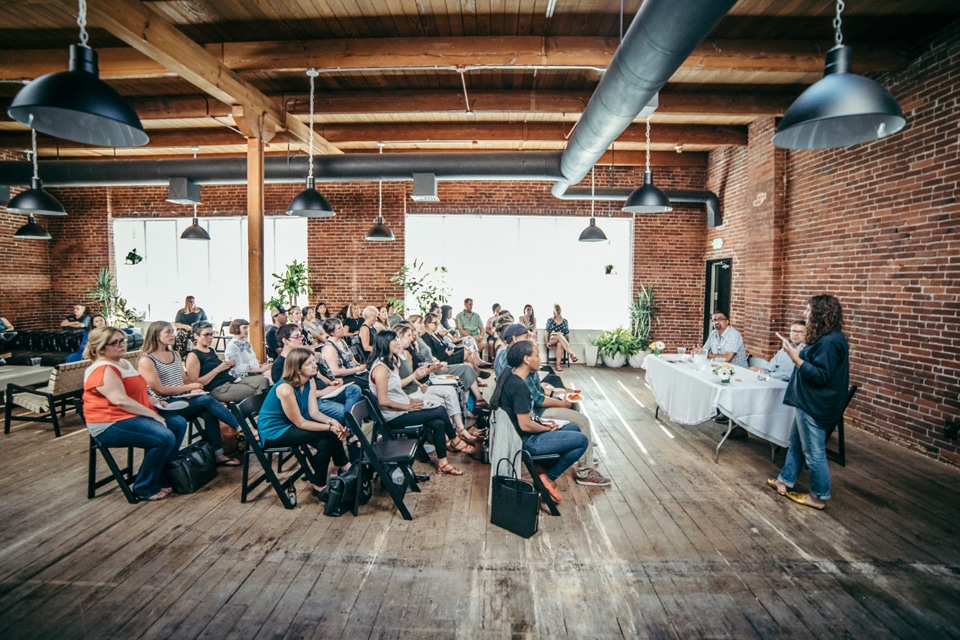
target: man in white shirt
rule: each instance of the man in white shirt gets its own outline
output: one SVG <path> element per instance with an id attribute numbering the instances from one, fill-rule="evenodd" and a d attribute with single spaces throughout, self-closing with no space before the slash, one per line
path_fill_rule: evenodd
<path id="1" fill-rule="evenodd" d="M 789 381 L 795 369 L 795 364 L 782 347 L 769 362 L 761 366 L 749 367 L 754 371 L 758 372 L 764 370 L 770 373 L 771 377 L 784 381 Z M 789 337 L 789 341 L 792 346 L 799 349 L 803 349 L 806 332 L 806 321 L 800 321 L 790 326 Z"/>

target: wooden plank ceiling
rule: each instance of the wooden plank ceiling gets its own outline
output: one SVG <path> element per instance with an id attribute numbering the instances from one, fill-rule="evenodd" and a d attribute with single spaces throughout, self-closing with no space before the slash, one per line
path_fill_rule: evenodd
<path id="1" fill-rule="evenodd" d="M 152 138 L 145 148 L 105 149 L 39 136 L 40 154 L 59 157 L 233 155 L 245 153 L 245 136 L 263 136 L 269 153 L 305 153 L 309 107 L 307 68 L 317 68 L 316 153 L 375 152 L 380 141 L 387 151 L 510 150 L 561 150 L 642 0 L 625 0 L 621 26 L 620 3 L 609 0 L 426 0 L 419 2 L 395 0 L 289 0 L 270 2 L 231 0 L 87 0 L 90 43 L 99 53 L 101 77 L 130 101 Z M 781 115 L 801 90 L 821 77 L 824 53 L 833 43 L 833 3 L 825 0 L 741 0 L 664 86 L 651 124 L 656 164 L 681 163 L 674 151 L 697 152 L 746 143 L 746 126 L 757 117 Z M 0 149 L 27 149 L 28 130 L 7 118 L 5 109 L 22 84 L 44 73 L 66 70 L 68 45 L 78 42 L 77 0 L 33 0 L 0 4 Z M 957 0 L 849 0 L 843 15 L 844 43 L 854 48 L 854 72 L 879 73 L 903 70 L 931 34 L 960 17 Z M 642 163 L 645 125 L 638 121 L 616 141 L 618 163 Z"/>

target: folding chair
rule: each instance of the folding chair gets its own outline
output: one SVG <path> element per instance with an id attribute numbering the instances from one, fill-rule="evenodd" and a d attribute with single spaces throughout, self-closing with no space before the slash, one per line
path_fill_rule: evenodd
<path id="1" fill-rule="evenodd" d="M 394 428 L 389 426 L 381 411 L 375 392 L 371 389 L 362 389 L 363 397 L 369 405 L 369 409 L 372 418 L 382 431 L 391 439 L 395 439 L 401 436 L 405 438 L 416 440 L 418 445 L 416 451 L 417 459 L 425 463 L 429 462 L 429 457 L 423 446 L 427 436 L 427 428 L 423 425 L 416 425 Z"/>
<path id="2" fill-rule="evenodd" d="M 843 413 L 837 424 L 826 432 L 826 441 L 829 441 L 835 429 L 838 434 L 838 448 L 836 451 L 828 449 L 826 451 L 827 457 L 833 459 L 838 462 L 841 466 L 845 466 L 845 451 L 844 422 Z M 851 385 L 848 390 L 848 394 L 844 408 L 844 413 L 858 390 L 858 385 Z"/>
<path id="3" fill-rule="evenodd" d="M 421 492 L 412 467 L 420 441 L 413 439 L 393 439 L 390 434 L 372 414 L 369 400 L 365 399 L 353 406 L 346 416 L 347 426 L 360 443 L 362 454 L 361 459 L 354 464 L 361 464 L 360 475 L 364 466 L 371 466 L 381 479 L 381 483 L 387 490 L 400 513 L 405 520 L 412 520 L 412 516 L 404 503 L 404 499 L 408 486 L 414 491 Z M 404 479 L 400 485 L 395 484 L 385 466 L 394 465 L 402 471 Z M 372 438 L 368 439 L 363 430 L 363 424 L 372 420 L 374 425 Z M 353 509 L 354 516 L 358 515 L 361 493 L 358 488 Z"/>
<path id="4" fill-rule="evenodd" d="M 96 494 L 96 490 L 113 481 L 117 482 L 129 503 L 136 504 L 139 500 L 131 488 L 137 476 L 134 472 L 134 446 L 118 447 L 127 449 L 126 464 L 121 468 L 116 462 L 108 447 L 97 438 L 90 434 L 89 443 L 88 487 L 87 495 L 88 499 L 93 499 Z M 97 478 L 97 456 L 98 450 L 110 470 L 111 475 Z M 79 416 L 83 419 L 82 399 L 74 398 L 73 403 Z"/>
<path id="5" fill-rule="evenodd" d="M 266 480 L 271 485 L 286 509 L 293 509 L 296 505 L 295 499 L 289 497 L 288 492 L 305 470 L 312 470 L 305 451 L 299 446 L 292 446 L 264 448 L 256 431 L 256 419 L 266 395 L 259 394 L 250 397 L 239 403 L 229 403 L 228 407 L 237 419 L 245 438 L 246 445 L 243 453 L 241 502 L 246 503 L 248 495 L 258 486 Z M 296 458 L 298 465 L 292 469 L 288 478 L 281 482 L 277 476 L 284 462 L 292 457 Z M 263 473 L 254 480 L 250 481 L 249 463 L 251 455 L 256 457 L 262 469 Z M 278 462 L 277 472 L 273 468 L 274 455 Z"/>
<path id="6" fill-rule="evenodd" d="M 497 409 L 492 416 L 491 425 L 491 465 L 496 469 L 496 462 L 501 458 L 512 460 L 516 452 L 522 450 L 522 441 L 507 413 L 502 409 Z M 534 456 L 523 450 L 521 457 L 535 487 L 540 494 L 542 500 L 552 515 L 557 516 L 561 515 L 557 505 L 542 482 L 536 470 L 536 464 L 553 461 L 559 458 L 559 454 L 549 454 Z M 517 468 L 518 477 L 520 472 Z"/>

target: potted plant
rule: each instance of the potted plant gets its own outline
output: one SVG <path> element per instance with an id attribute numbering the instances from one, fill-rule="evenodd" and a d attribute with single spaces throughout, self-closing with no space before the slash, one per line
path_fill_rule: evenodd
<path id="1" fill-rule="evenodd" d="M 265 309 L 276 307 L 286 307 L 294 305 L 300 295 L 310 295 L 313 291 L 309 284 L 309 278 L 311 274 L 310 268 L 305 264 L 295 260 L 287 265 L 283 274 L 272 273 L 271 275 L 275 280 L 273 286 L 274 294 L 264 305 Z"/>
<path id="2" fill-rule="evenodd" d="M 622 367 L 626 362 L 627 358 L 640 350 L 638 341 L 630 331 L 622 327 L 603 331 L 597 339 L 600 354 L 605 364 L 612 368 Z"/>
<path id="3" fill-rule="evenodd" d="M 132 308 L 128 309 L 126 299 L 121 296 L 116 287 L 114 277 L 108 268 L 103 268 L 99 270 L 95 286 L 89 291 L 89 295 L 97 300 L 107 323 L 107 325 L 124 329 L 129 333 L 144 319 L 145 315 Z"/>
<path id="4" fill-rule="evenodd" d="M 401 286 L 405 292 L 407 298 L 413 298 L 421 314 L 426 314 L 432 302 L 445 303 L 449 294 L 449 290 L 444 279 L 444 275 L 447 271 L 446 267 L 440 266 L 427 270 L 426 264 L 415 259 L 410 265 L 404 265 L 391 277 L 390 281 Z"/>
<path id="5" fill-rule="evenodd" d="M 631 367 L 640 368 L 643 360 L 649 352 L 650 339 L 649 339 L 652 322 L 658 310 L 654 289 L 651 285 L 641 286 L 637 293 L 636 299 L 632 301 L 630 306 L 631 330 L 638 343 L 638 351 L 630 361 Z"/>
<path id="6" fill-rule="evenodd" d="M 595 367 L 598 365 L 599 357 L 599 343 L 598 345 L 599 336 L 591 336 L 584 347 L 584 363 L 588 366 Z"/>

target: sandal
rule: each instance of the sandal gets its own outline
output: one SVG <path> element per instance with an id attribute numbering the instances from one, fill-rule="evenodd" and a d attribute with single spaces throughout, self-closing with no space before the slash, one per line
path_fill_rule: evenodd
<path id="1" fill-rule="evenodd" d="M 579 358 L 571 353 L 570 356 L 571 361 L 574 363 L 578 362 Z"/>
<path id="2" fill-rule="evenodd" d="M 438 465 L 438 473 L 456 476 L 463 476 L 463 471 L 448 462 L 442 465 Z"/>
<path id="3" fill-rule="evenodd" d="M 237 460 L 229 457 L 225 455 L 221 455 L 216 457 L 216 466 L 240 466 L 241 463 Z"/>
<path id="4" fill-rule="evenodd" d="M 554 502 L 558 504 L 562 501 L 562 497 L 556 484 L 555 481 L 550 480 L 546 473 L 542 472 L 540 474 L 540 481 Z"/>
<path id="5" fill-rule="evenodd" d="M 457 432 L 458 437 L 462 440 L 470 444 L 474 444 L 477 442 L 478 438 L 465 429 L 464 429 Z"/>
<path id="6" fill-rule="evenodd" d="M 812 496 L 808 493 L 801 493 L 792 491 L 788 491 L 785 495 L 789 499 L 794 502 L 801 505 L 810 507 L 819 510 L 823 510 L 826 505 L 824 504 L 816 504 L 810 501 Z"/>
<path id="7" fill-rule="evenodd" d="M 555 371 L 563 371 L 563 368 L 559 363 L 555 365 Z"/>
<path id="8" fill-rule="evenodd" d="M 768 486 L 774 489 L 779 495 L 784 496 L 787 494 L 788 488 L 784 484 L 784 491 L 781 492 L 778 486 L 778 481 L 770 477 L 767 481 Z"/>
<path id="9" fill-rule="evenodd" d="M 467 454 L 472 454 L 476 450 L 474 446 L 468 443 L 463 440 L 458 438 L 459 442 L 459 446 L 452 443 L 447 446 L 454 451 L 455 451 Z"/>

